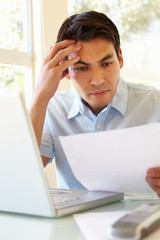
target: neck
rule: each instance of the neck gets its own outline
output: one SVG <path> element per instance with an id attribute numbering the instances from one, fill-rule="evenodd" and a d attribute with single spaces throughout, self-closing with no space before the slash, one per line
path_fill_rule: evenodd
<path id="1" fill-rule="evenodd" d="M 102 110 L 108 106 L 109 105 L 98 107 L 92 108 L 83 98 L 82 100 L 83 104 L 85 104 L 93 113 L 94 114 L 97 116 Z"/>

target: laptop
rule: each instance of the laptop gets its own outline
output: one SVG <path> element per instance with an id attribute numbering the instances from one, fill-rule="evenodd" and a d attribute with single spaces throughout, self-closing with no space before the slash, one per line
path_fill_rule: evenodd
<path id="1" fill-rule="evenodd" d="M 10 94 L 0 97 L 0 211 L 10 212 L 47 217 L 57 217 L 66 215 L 111 203 L 122 200 L 124 197 L 124 193 L 114 192 L 95 192 L 84 190 L 49 189 L 39 149 L 29 115 L 27 109 L 23 95 L 19 92 L 14 94 Z"/>

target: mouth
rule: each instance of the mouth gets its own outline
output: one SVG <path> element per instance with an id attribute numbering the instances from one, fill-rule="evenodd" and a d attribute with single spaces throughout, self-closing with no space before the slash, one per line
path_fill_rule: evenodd
<path id="1" fill-rule="evenodd" d="M 99 90 L 91 92 L 91 95 L 95 97 L 102 97 L 106 95 L 109 91 L 110 90 Z"/>

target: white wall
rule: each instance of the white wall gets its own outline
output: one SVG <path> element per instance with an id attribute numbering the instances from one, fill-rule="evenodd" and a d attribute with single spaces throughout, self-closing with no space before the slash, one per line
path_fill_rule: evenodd
<path id="1" fill-rule="evenodd" d="M 46 53 L 50 47 L 56 40 L 57 33 L 59 29 L 59 28 L 64 20 L 68 15 L 68 9 L 67 0 L 41 0 L 42 2 L 42 6 L 41 4 L 42 9 L 43 23 L 43 32 L 45 45 L 44 49 Z"/>
<path id="2" fill-rule="evenodd" d="M 44 40 L 43 38 L 44 46 L 44 55 L 47 53 L 51 46 L 52 45 L 55 43 L 57 34 L 60 27 L 62 23 L 68 15 L 68 1 L 66 0 L 40 0 L 42 1 L 42 5 L 43 23 L 43 34 Z M 60 82 L 59 91 L 66 89 L 68 89 L 70 86 L 70 81 L 68 81 L 65 79 Z"/>

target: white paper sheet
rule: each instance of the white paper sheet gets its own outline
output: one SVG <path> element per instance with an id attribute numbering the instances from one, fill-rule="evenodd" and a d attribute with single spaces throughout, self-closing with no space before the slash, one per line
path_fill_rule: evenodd
<path id="1" fill-rule="evenodd" d="M 89 190 L 102 190 L 120 191 L 126 194 L 141 195 L 156 195 L 153 190 L 149 187 L 145 180 L 146 172 L 149 167 L 160 166 L 160 122 L 151 124 L 135 127 L 109 131 L 74 135 L 70 136 L 60 137 L 60 141 L 73 172 L 76 178 Z"/>
<path id="2" fill-rule="evenodd" d="M 108 232 L 108 228 L 116 221 L 121 217 L 127 213 L 127 211 L 116 211 L 114 212 L 92 212 L 88 213 L 76 214 L 74 216 L 75 220 L 81 231 L 84 236 L 85 240 L 109 240 L 113 239 L 114 240 L 114 236 L 113 238 L 110 238 Z M 144 240 L 159 240 L 160 238 L 160 228 L 158 228 L 151 234 L 145 237 Z"/>

